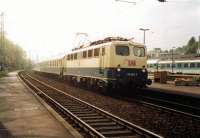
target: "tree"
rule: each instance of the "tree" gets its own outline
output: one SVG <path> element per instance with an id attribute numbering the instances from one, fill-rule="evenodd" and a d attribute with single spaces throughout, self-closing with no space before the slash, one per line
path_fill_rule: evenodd
<path id="1" fill-rule="evenodd" d="M 188 54 L 197 54 L 198 45 L 198 41 L 196 41 L 195 37 L 191 37 L 187 44 L 188 45 L 185 45 L 181 47 L 176 48 L 175 51 L 177 53 L 183 53 L 187 55 Z"/>
<path id="2" fill-rule="evenodd" d="M 0 68 L 1 66 L 0 70 L 4 69 L 5 71 L 5 69 L 10 70 L 22 69 L 27 66 L 28 60 L 26 56 L 26 54 L 25 52 L 21 47 L 4 37 L 4 39 L 1 39 L 0 42 L 1 42 L 0 45 Z M 0 38 L 2 38 L 1 35 Z"/>

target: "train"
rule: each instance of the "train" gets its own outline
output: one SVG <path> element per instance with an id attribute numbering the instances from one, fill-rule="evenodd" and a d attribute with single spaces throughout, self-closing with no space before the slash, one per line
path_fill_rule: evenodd
<path id="1" fill-rule="evenodd" d="M 147 60 L 147 64 L 148 72 L 162 71 L 166 71 L 171 73 L 182 74 L 200 74 L 200 59 L 197 58 L 193 59 L 185 59 L 183 60 L 179 59 L 173 60 L 173 63 L 172 60 L 167 60 L 151 59 Z"/>
<path id="2" fill-rule="evenodd" d="M 45 61 L 37 63 L 34 68 L 34 71 L 52 74 L 55 74 L 61 78 L 72 83 L 92 87 L 96 87 L 104 89 L 104 90 L 120 88 L 126 88 L 145 87 L 151 84 L 151 80 L 148 79 L 147 64 L 147 52 L 146 47 L 142 44 L 135 42 L 125 38 L 119 37 L 108 37 L 102 40 L 94 41 L 86 45 L 82 45 L 65 54 L 64 57 Z"/>

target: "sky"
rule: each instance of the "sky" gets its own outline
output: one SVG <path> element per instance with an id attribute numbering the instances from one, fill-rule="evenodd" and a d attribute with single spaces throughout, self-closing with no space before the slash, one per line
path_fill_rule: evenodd
<path id="1" fill-rule="evenodd" d="M 128 0 L 131 1 L 135 1 L 136 5 L 112 0 L 0 0 L 0 12 L 4 12 L 5 16 L 5 36 L 22 47 L 33 60 L 42 60 L 62 55 L 74 47 L 78 45 L 79 41 L 83 42 L 83 40 L 92 41 L 104 38 L 110 36 L 119 36 L 129 38 L 134 37 L 134 41 L 143 43 L 143 32 L 138 29 L 140 28 L 146 28 L 151 29 L 146 32 L 146 45 L 148 50 L 155 48 L 170 49 L 173 47 L 179 47 L 185 45 L 189 39 L 194 35 L 197 39 L 200 34 L 200 0 L 167 0 L 169 2 L 161 3 L 156 0 Z M 87 33 L 87 37 L 84 35 L 75 35 L 80 32 L 83 33 Z"/>

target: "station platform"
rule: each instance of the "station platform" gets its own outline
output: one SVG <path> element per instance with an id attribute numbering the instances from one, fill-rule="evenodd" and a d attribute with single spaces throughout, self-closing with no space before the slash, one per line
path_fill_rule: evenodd
<path id="1" fill-rule="evenodd" d="M 50 113 L 22 83 L 20 81 L 17 77 L 17 72 L 13 72 L 8 75 L 8 77 L 6 77 L 0 78 L 0 138 L 74 138 L 75 136 L 70 133 L 70 130 L 68 130 L 55 118 Z"/>
<path id="2" fill-rule="evenodd" d="M 164 90 L 168 91 L 166 92 L 168 93 L 173 93 L 181 95 L 191 96 L 193 97 L 200 98 L 200 87 L 198 86 L 175 86 L 174 82 L 169 81 L 165 84 L 163 84 L 154 82 L 149 86 L 147 86 L 151 89 Z"/>

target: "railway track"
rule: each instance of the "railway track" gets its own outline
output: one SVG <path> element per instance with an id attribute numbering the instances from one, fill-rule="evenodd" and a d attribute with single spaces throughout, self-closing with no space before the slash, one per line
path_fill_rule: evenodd
<path id="1" fill-rule="evenodd" d="M 186 96 L 181 97 L 180 95 L 175 95 L 173 98 L 173 94 L 171 94 L 167 96 L 167 94 L 163 94 L 163 92 L 154 91 L 146 89 L 138 89 L 134 94 L 130 93 L 131 92 L 121 95 L 121 93 L 117 93 L 111 94 L 111 96 L 116 98 L 122 100 L 130 102 L 137 102 L 141 103 L 150 107 L 156 108 L 160 110 L 164 110 L 164 111 L 177 113 L 195 119 L 200 120 L 200 113 L 199 100 L 194 98 L 195 100 L 192 101 L 192 98 L 190 98 L 189 102 L 185 102 L 189 104 L 185 104 L 178 101 L 188 101 L 188 97 Z M 175 100 L 173 99 L 179 98 L 179 100 Z M 159 93 L 160 94 L 155 94 L 155 93 Z M 192 103 L 192 104 L 189 103 L 193 102 Z"/>
<path id="2" fill-rule="evenodd" d="M 143 89 L 141 93 L 138 97 L 139 97 L 140 101 L 141 100 L 147 104 L 153 105 L 154 106 L 158 106 L 161 108 L 165 109 L 182 114 L 183 114 L 190 117 L 195 118 L 199 120 L 200 120 L 200 107 L 199 105 L 200 103 L 198 98 L 191 97 L 178 95 L 165 93 L 158 91 L 154 91 L 146 89 Z"/>
<path id="3" fill-rule="evenodd" d="M 59 90 L 34 78 L 23 72 L 20 72 L 19 75 L 27 85 L 31 88 L 42 98 L 48 103 L 57 111 L 60 113 L 63 118 L 70 118 L 70 119 L 74 126 L 78 126 L 79 130 L 83 131 L 88 135 L 85 137 L 97 137 L 101 138 L 108 137 L 117 137 L 124 138 L 122 137 L 131 138 L 160 138 L 162 137 L 136 125 L 126 121 L 122 119 L 92 105 L 74 97 L 65 93 L 65 92 Z"/>

